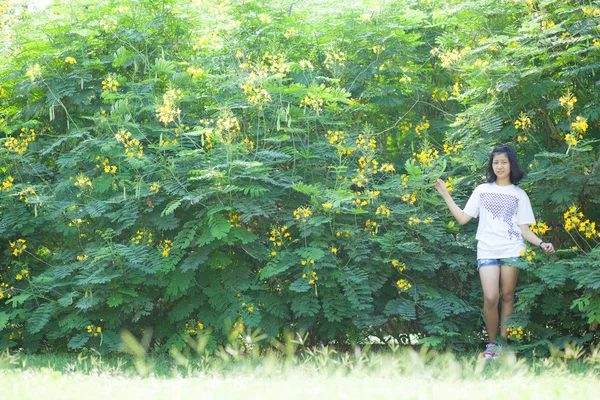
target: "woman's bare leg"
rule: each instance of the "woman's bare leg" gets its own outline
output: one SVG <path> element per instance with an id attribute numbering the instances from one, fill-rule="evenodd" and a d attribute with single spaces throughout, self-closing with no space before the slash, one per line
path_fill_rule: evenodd
<path id="1" fill-rule="evenodd" d="M 513 313 L 514 307 L 515 297 L 514 295 L 519 273 L 519 268 L 508 266 L 504 266 L 500 267 L 500 286 L 502 294 L 501 301 L 500 324 L 500 330 L 502 337 L 507 338 L 507 333 L 505 323 L 509 315 Z"/>
<path id="2" fill-rule="evenodd" d="M 484 303 L 484 309 L 483 309 L 485 320 L 487 333 L 491 342 L 494 342 L 497 334 L 499 318 L 498 310 L 499 294 L 500 272 L 500 267 L 496 265 L 492 265 L 490 266 L 484 266 L 479 269 L 480 277 L 483 291 Z"/>

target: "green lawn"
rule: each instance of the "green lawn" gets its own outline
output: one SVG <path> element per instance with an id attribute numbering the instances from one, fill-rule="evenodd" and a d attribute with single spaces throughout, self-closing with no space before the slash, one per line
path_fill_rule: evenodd
<path id="1" fill-rule="evenodd" d="M 380 399 L 540 399 L 596 399 L 600 390 L 600 366 L 597 357 L 583 356 L 576 360 L 570 360 L 560 356 L 544 359 L 518 359 L 512 355 L 493 361 L 482 360 L 476 355 L 457 356 L 447 353 L 418 353 L 410 350 L 380 353 L 366 353 L 357 352 L 341 354 L 322 349 L 303 353 L 290 359 L 279 353 L 270 353 L 265 356 L 240 356 L 222 351 L 212 356 L 132 359 L 128 356 L 104 358 L 92 353 L 85 355 L 38 355 L 0 356 L 0 383 L 2 398 L 11 399 L 176 399 L 199 395 L 204 398 L 229 399 L 233 396 L 245 399 L 347 399 L 351 398 Z"/>

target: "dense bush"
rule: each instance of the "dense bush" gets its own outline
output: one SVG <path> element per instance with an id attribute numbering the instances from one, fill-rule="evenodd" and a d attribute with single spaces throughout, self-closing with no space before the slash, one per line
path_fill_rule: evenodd
<path id="1" fill-rule="evenodd" d="M 529 193 L 539 222 L 533 229 L 561 250 L 558 256 L 541 255 L 530 248 L 524 258 L 512 325 L 525 333 L 511 336 L 522 349 L 546 350 L 548 343 L 597 343 L 600 317 L 600 249 L 594 221 L 600 220 L 599 101 L 600 9 L 578 1 L 454 1 L 444 6 L 435 1 L 390 1 L 380 5 L 294 4 L 285 2 L 145 0 L 139 1 L 60 1 L 43 13 L 29 13 L 15 2 L 2 9 L 2 29 L 6 38 L 0 65 L 0 128 L 5 134 L 0 152 L 0 249 L 5 257 L 0 268 L 0 347 L 118 350 L 122 328 L 139 335 L 151 328 L 156 349 L 182 348 L 190 337 L 210 328 L 217 343 L 258 328 L 272 338 L 286 330 L 309 332 L 310 343 L 359 342 L 370 336 L 406 342 L 411 334 L 423 344 L 460 349 L 482 341 L 481 290 L 475 267 L 474 223 L 458 229 L 431 183 L 438 177 L 446 179 L 460 205 L 481 180 L 490 148 L 498 142 L 513 143 L 528 174 L 521 186 Z"/>

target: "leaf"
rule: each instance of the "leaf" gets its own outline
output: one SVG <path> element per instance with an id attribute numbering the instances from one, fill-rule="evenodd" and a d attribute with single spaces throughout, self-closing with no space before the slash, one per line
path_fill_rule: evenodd
<path id="1" fill-rule="evenodd" d="M 221 239 L 225 237 L 230 230 L 231 226 L 229 222 L 220 214 L 216 214 L 209 217 L 209 224 L 211 235 L 217 239 Z"/>
<path id="2" fill-rule="evenodd" d="M 31 315 L 28 320 L 27 327 L 27 331 L 33 334 L 40 332 L 49 321 L 51 318 L 55 307 L 54 303 L 46 303 L 36 308 Z"/>
<path id="3" fill-rule="evenodd" d="M 89 340 L 90 338 L 90 334 L 86 333 L 81 333 L 72 337 L 69 341 L 67 345 L 69 349 L 79 349 L 83 347 Z"/>
<path id="4" fill-rule="evenodd" d="M 299 278 L 291 284 L 289 286 L 289 290 L 300 293 L 310 291 L 311 287 L 308 283 L 308 279 L 303 278 Z"/>
<path id="5" fill-rule="evenodd" d="M 404 298 L 398 298 L 389 301 L 385 307 L 384 312 L 387 316 L 392 316 L 397 315 L 401 316 L 405 320 L 416 320 L 416 311 L 414 302 L 411 301 Z"/>
<path id="6" fill-rule="evenodd" d="M 123 303 L 124 299 L 122 295 L 119 293 L 112 293 L 108 298 L 106 302 L 107 305 L 112 308 L 116 307 Z"/>
<path id="7" fill-rule="evenodd" d="M 174 200 L 169 203 L 161 213 L 161 216 L 165 216 L 171 214 L 180 206 L 183 201 L 183 199 L 179 198 L 181 199 Z"/>
<path id="8" fill-rule="evenodd" d="M 194 271 L 201 265 L 208 260 L 208 256 L 204 254 L 193 252 L 184 261 L 181 266 L 181 270 L 184 272 L 190 271 Z"/>
<path id="9" fill-rule="evenodd" d="M 0 312 L 0 332 L 4 329 L 10 319 L 10 315 L 5 312 Z"/>

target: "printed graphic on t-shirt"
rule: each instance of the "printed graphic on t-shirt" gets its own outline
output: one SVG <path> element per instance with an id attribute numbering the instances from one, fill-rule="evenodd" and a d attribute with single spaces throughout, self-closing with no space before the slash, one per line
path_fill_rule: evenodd
<path id="1" fill-rule="evenodd" d="M 492 214 L 495 219 L 499 219 L 506 223 L 508 227 L 508 231 L 510 239 L 521 239 L 521 235 L 520 232 L 516 231 L 512 220 L 513 216 L 516 212 L 518 204 L 518 197 L 497 193 L 481 193 L 480 198 L 480 206 Z"/>

